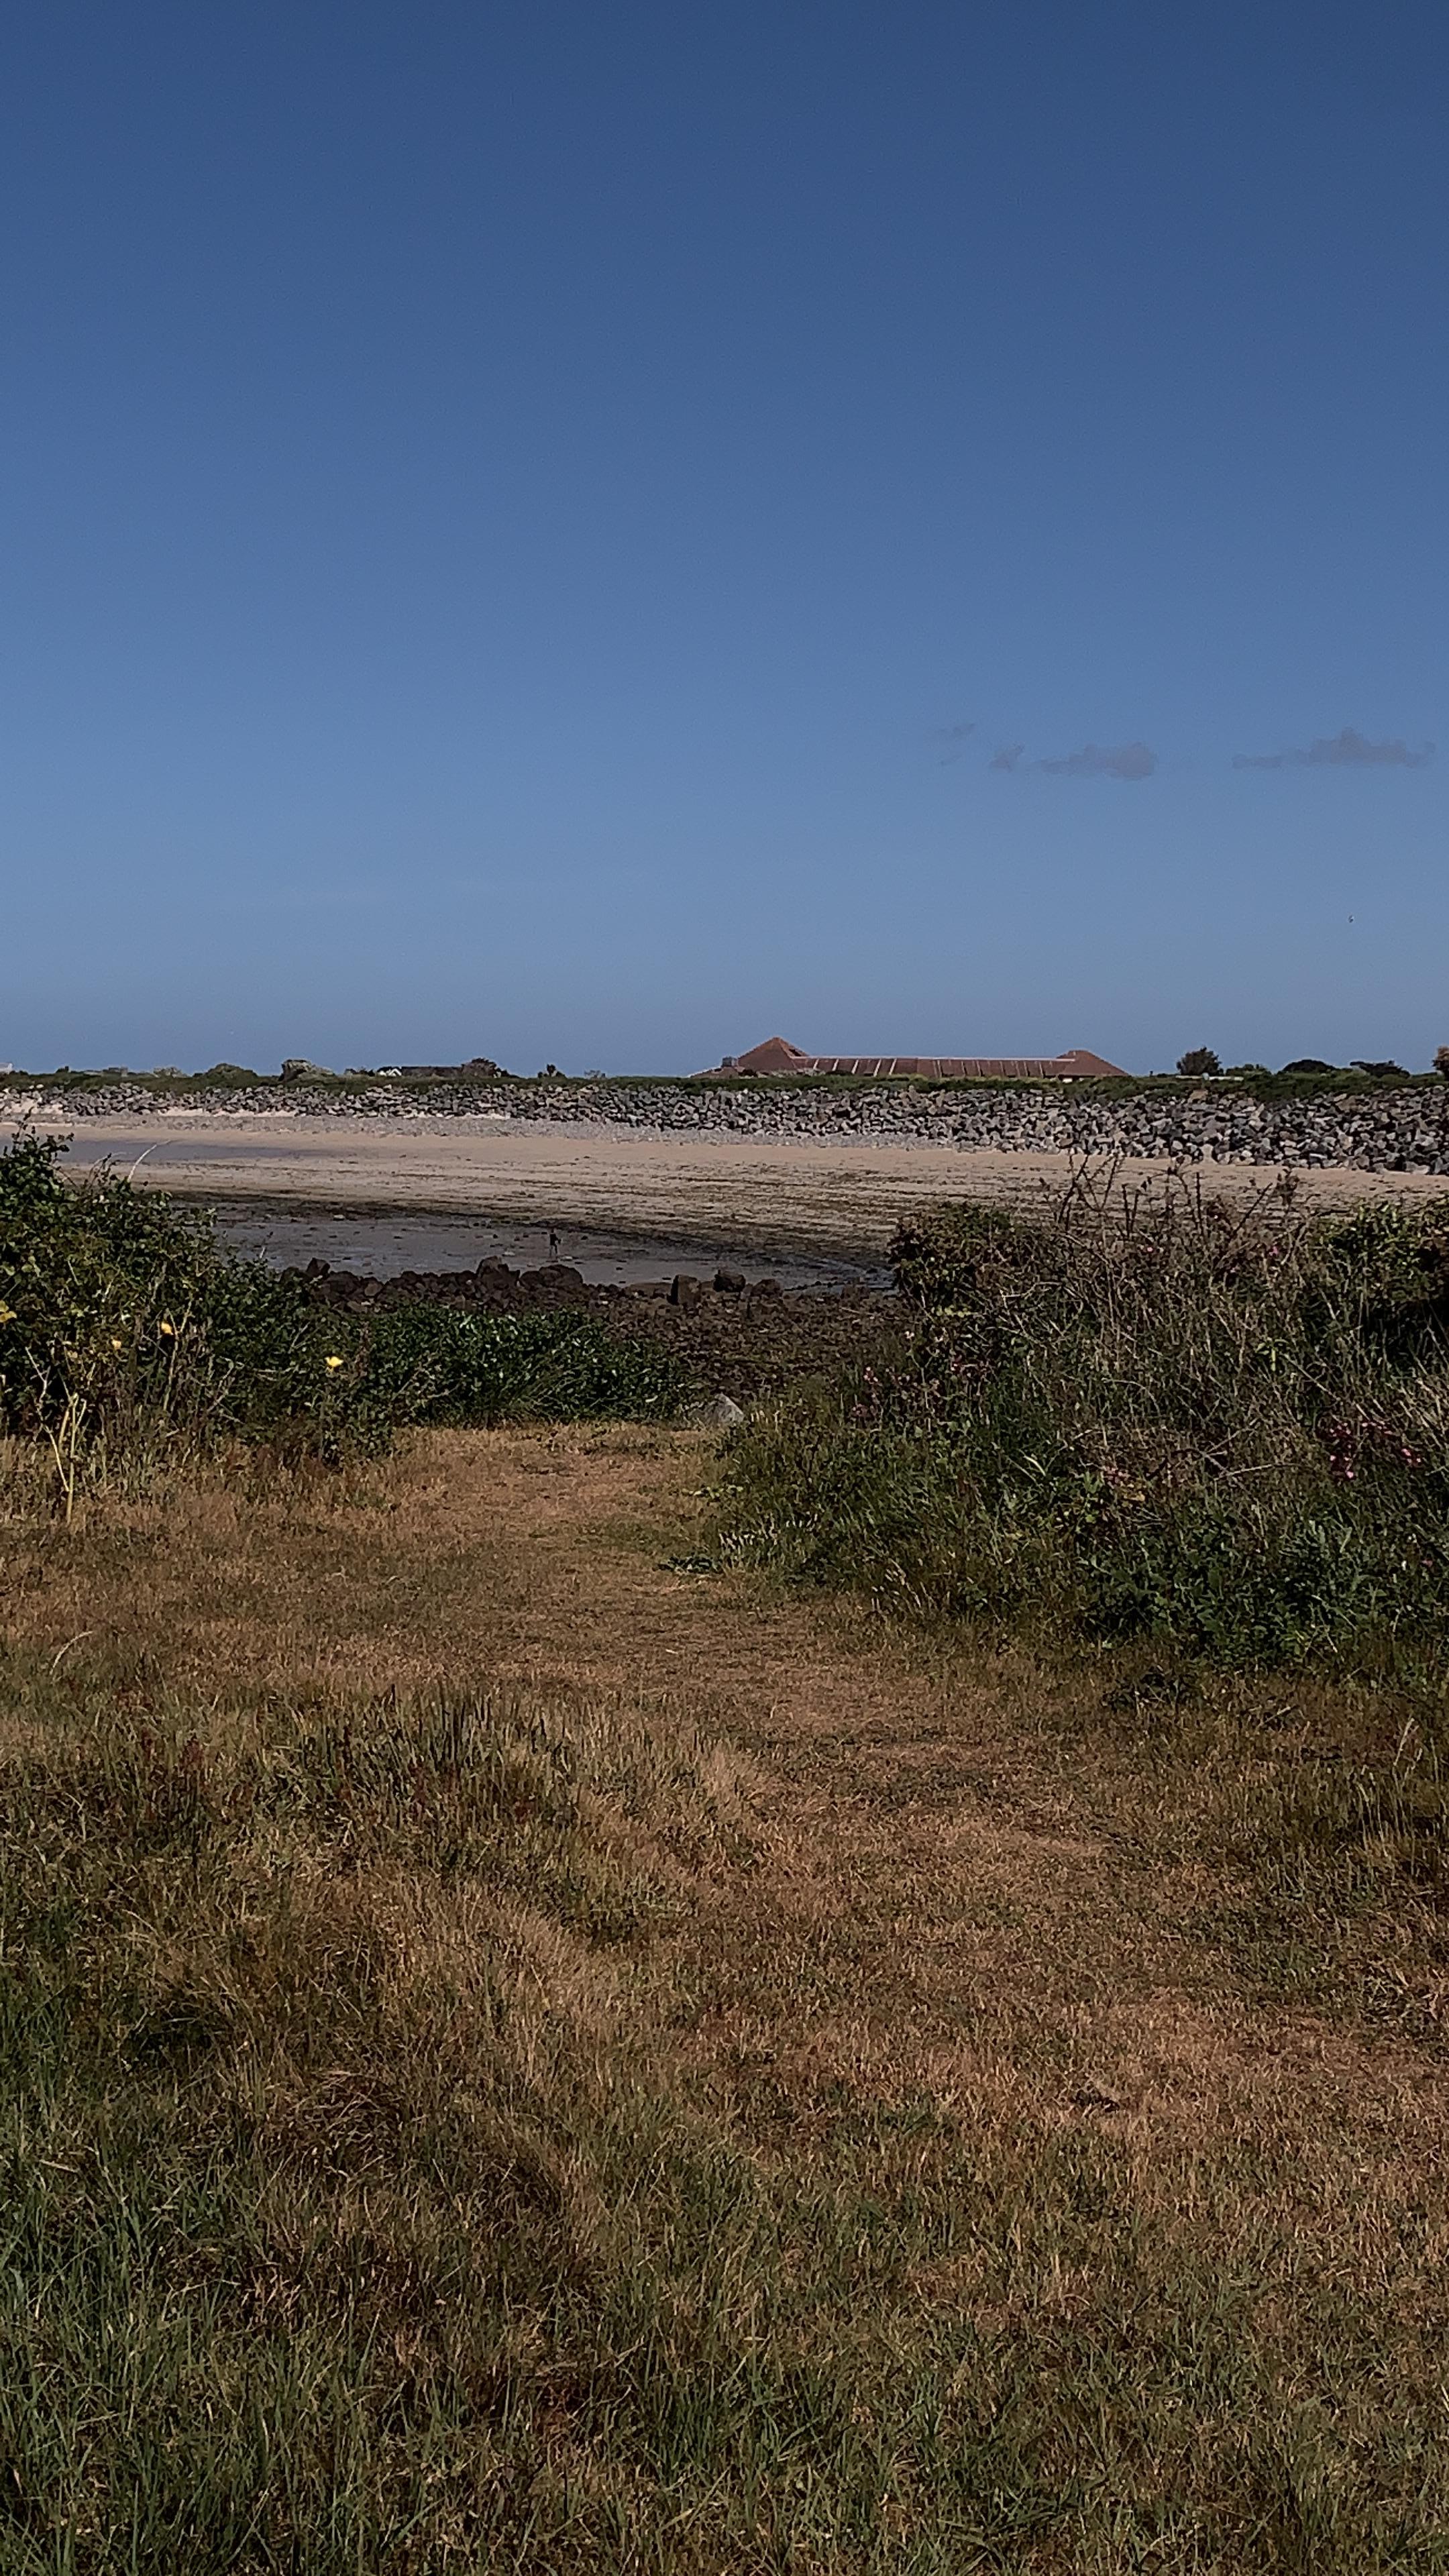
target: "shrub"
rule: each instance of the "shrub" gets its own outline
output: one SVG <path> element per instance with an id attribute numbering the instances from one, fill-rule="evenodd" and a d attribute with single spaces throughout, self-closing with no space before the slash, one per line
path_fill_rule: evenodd
<path id="1" fill-rule="evenodd" d="M 1282 1190 L 1233 1217 L 1185 1186 L 1120 1198 L 1079 1180 L 1041 1223 L 991 1210 L 958 1210 L 898 1235 L 894 1250 L 906 1319 L 893 1360 L 786 1406 L 736 1442 L 731 1472 L 732 1546 L 807 1579 L 856 1585 L 922 1615 L 1068 1624 L 1092 1639 L 1146 1636 L 1229 1665 L 1328 1654 L 1382 1670 L 1442 1659 L 1449 1639 L 1449 1246 L 1437 1219 L 1374 1209 L 1338 1225 L 1302 1221 Z"/>
<path id="2" fill-rule="evenodd" d="M 0 1156 L 0 1419 L 7 1430 L 44 1435 L 72 1463 L 84 1449 L 126 1447 L 198 1433 L 220 1410 L 222 1387 L 203 1318 L 214 1301 L 219 1263 L 208 1225 L 104 1172 L 72 1189 L 56 1168 L 63 1149 L 57 1140 L 23 1136 Z M 232 1299 L 240 1325 L 251 1282 L 238 1276 Z"/>
<path id="3" fill-rule="evenodd" d="M 680 1409 L 684 1378 L 673 1357 L 654 1346 L 616 1335 L 591 1318 L 568 1312 L 482 1315 L 420 1303 L 387 1310 L 350 1331 L 347 1367 L 353 1374 L 359 1403 L 388 1426 L 410 1423 L 464 1426 L 513 1418 L 576 1420 L 600 1417 L 664 1417 Z"/>
<path id="4" fill-rule="evenodd" d="M 1187 1051 L 1177 1060 L 1177 1073 L 1186 1077 L 1204 1077 L 1215 1076 L 1221 1073 L 1222 1067 L 1216 1051 L 1208 1047 L 1198 1047 Z"/>

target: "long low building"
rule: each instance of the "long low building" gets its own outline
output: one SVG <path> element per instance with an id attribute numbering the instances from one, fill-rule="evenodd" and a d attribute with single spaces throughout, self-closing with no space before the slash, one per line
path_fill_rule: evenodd
<path id="1" fill-rule="evenodd" d="M 1124 1077 L 1124 1070 L 1088 1050 L 1074 1049 L 1051 1057 L 1003 1059 L 908 1056 L 815 1056 L 804 1052 L 777 1035 L 737 1057 L 726 1057 L 716 1071 L 755 1074 L 843 1074 L 869 1078 L 916 1076 L 930 1079 L 977 1078 L 991 1080 L 1052 1079 L 1065 1081 Z"/>

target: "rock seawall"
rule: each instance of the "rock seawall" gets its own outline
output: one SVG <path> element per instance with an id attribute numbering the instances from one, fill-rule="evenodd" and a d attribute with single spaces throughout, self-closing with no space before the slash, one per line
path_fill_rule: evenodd
<path id="1" fill-rule="evenodd" d="M 88 1089 L 12 1089 L 0 1104 L 15 1119 L 33 1114 L 79 1124 L 91 1118 L 148 1119 L 176 1111 L 218 1117 L 263 1113 L 338 1120 L 505 1117 L 517 1122 L 612 1127 L 625 1132 L 717 1133 L 785 1141 L 928 1143 L 958 1148 L 1175 1159 L 1196 1164 L 1227 1163 L 1449 1174 L 1449 1085 L 1316 1093 L 1306 1098 L 1265 1101 L 1243 1093 L 1101 1095 L 1083 1088 L 993 1087 L 989 1090 L 799 1089 L 609 1081 L 596 1083 L 377 1085 L 342 1090 L 324 1085 L 198 1090 L 167 1099 L 141 1084 L 119 1082 Z"/>

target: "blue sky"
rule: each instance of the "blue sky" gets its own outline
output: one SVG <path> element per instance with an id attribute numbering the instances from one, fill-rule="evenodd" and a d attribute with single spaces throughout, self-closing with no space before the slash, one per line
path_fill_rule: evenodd
<path id="1" fill-rule="evenodd" d="M 49 4 L 10 16 L 0 56 L 0 229 L 6 392 L 0 411 L 0 1055 L 25 1063 L 375 1062 L 489 1053 L 516 1067 L 691 1068 L 779 1029 L 808 1048 L 1015 1051 L 1086 1045 L 1142 1069 L 1206 1041 L 1225 1058 L 1428 1056 L 1449 1034 L 1449 671 L 1447 667 L 1449 18 L 1439 0 L 1339 6 L 812 0 L 529 0 Z"/>

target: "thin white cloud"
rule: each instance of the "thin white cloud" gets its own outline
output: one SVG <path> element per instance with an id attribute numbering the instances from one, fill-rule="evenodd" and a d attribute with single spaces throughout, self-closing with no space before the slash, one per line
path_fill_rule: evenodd
<path id="1" fill-rule="evenodd" d="M 1028 765 L 1047 774 L 1077 777 L 1112 777 L 1136 782 L 1151 775 L 1157 767 L 1157 755 L 1142 741 L 1134 741 L 1118 746 L 1099 746 L 1090 742 L 1079 750 L 1057 758 L 1043 758 Z M 1014 758 L 1004 766 L 1016 767 L 1018 761 Z"/>
<path id="2" fill-rule="evenodd" d="M 1433 756 L 1435 746 L 1429 743 L 1415 750 L 1400 739 L 1373 742 L 1349 726 L 1333 737 L 1318 739 L 1306 748 L 1293 748 L 1267 755 L 1235 755 L 1234 768 L 1275 770 L 1290 766 L 1341 767 L 1423 767 Z"/>

